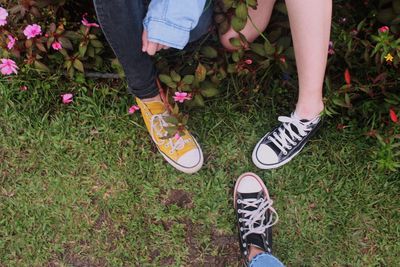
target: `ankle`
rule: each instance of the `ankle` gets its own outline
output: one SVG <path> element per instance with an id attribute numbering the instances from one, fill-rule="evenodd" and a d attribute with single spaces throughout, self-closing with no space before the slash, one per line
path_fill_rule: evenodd
<path id="1" fill-rule="evenodd" d="M 248 258 L 250 262 L 254 257 L 258 255 L 258 254 L 265 253 L 265 251 L 257 247 L 251 245 L 249 249 L 249 254 Z"/>
<path id="2" fill-rule="evenodd" d="M 295 112 L 296 116 L 300 118 L 301 119 L 311 120 L 319 116 L 324 109 L 324 105 L 322 101 L 317 104 L 311 105 L 305 105 L 297 104 L 296 107 Z"/>
<path id="3" fill-rule="evenodd" d="M 148 102 L 162 102 L 160 94 L 156 95 L 155 97 L 147 98 L 140 99 L 141 101 L 145 103 Z"/>

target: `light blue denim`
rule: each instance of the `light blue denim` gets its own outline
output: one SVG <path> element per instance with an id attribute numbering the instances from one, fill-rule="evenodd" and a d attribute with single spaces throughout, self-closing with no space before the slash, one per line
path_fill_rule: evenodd
<path id="1" fill-rule="evenodd" d="M 249 267 L 284 267 L 283 263 L 278 260 L 277 258 L 270 254 L 266 253 L 260 253 L 252 259 L 249 265 Z"/>
<path id="2" fill-rule="evenodd" d="M 179 49 L 183 49 L 189 41 L 190 31 L 194 29 L 198 23 L 200 17 L 203 12 L 205 6 L 206 0 L 151 0 L 148 9 L 147 14 L 143 21 L 143 25 L 148 33 L 148 39 L 151 41 Z"/>

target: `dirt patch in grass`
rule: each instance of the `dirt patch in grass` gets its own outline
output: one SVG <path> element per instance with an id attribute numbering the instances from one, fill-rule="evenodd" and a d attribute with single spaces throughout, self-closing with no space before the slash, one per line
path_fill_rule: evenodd
<path id="1" fill-rule="evenodd" d="M 175 205 L 181 208 L 193 208 L 193 203 L 191 194 L 183 190 L 171 190 L 168 194 L 167 198 L 161 202 L 166 206 L 168 206 Z"/>
<path id="2" fill-rule="evenodd" d="M 74 251 L 73 248 L 74 246 L 71 244 L 67 244 L 64 248 L 64 252 L 62 253 L 55 259 L 50 260 L 45 266 L 48 267 L 57 267 L 64 266 L 66 263 L 68 266 L 77 267 L 106 267 L 107 265 L 107 261 L 103 258 L 95 258 L 84 255 L 82 255 Z"/>
<path id="3" fill-rule="evenodd" d="M 204 228 L 198 224 L 194 224 L 191 220 L 186 220 L 183 222 L 185 225 L 186 235 L 185 242 L 189 249 L 189 256 L 187 266 L 197 267 L 198 266 L 210 266 L 216 267 L 231 266 L 235 266 L 239 264 L 240 260 L 239 247 L 238 248 L 236 237 L 232 235 L 219 234 L 216 230 L 213 230 L 211 234 L 211 242 L 209 247 L 206 251 L 202 249 L 198 241 L 198 237 L 204 235 Z M 215 254 L 216 251 L 216 255 L 210 255 Z"/>

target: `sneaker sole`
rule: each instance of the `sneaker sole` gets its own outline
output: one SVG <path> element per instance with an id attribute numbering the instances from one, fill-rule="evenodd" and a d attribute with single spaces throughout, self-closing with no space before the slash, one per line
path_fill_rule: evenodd
<path id="1" fill-rule="evenodd" d="M 304 143 L 295 153 L 285 160 L 281 162 L 274 164 L 264 164 L 260 162 L 257 158 L 256 153 L 257 150 L 264 139 L 269 133 L 267 133 L 264 137 L 260 139 L 260 140 L 255 147 L 252 154 L 252 160 L 256 167 L 257 167 L 260 169 L 265 169 L 263 170 L 270 169 L 274 169 L 280 167 L 284 165 L 290 161 L 297 155 L 300 153 L 306 144 L 307 142 Z"/>
<path id="2" fill-rule="evenodd" d="M 200 158 L 199 163 L 193 167 L 187 168 L 181 165 L 180 165 L 173 160 L 171 159 L 160 150 L 156 144 L 156 146 L 161 155 L 163 156 L 166 161 L 176 169 L 180 171 L 188 174 L 192 174 L 198 172 L 201 168 L 203 166 L 204 160 L 203 154 L 201 149 L 200 146 L 196 140 L 196 139 L 193 138 L 195 142 L 197 147 L 199 148 Z M 153 142 L 155 141 L 153 140 L 152 140 Z"/>

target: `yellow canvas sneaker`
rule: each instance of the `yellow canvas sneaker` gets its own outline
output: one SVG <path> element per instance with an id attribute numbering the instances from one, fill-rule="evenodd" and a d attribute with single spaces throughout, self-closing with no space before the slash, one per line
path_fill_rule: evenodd
<path id="1" fill-rule="evenodd" d="M 193 136 L 189 133 L 187 129 L 184 129 L 182 136 L 177 137 L 165 138 L 168 134 L 164 127 L 172 126 L 165 120 L 170 116 L 163 103 L 159 101 L 149 102 L 144 103 L 140 99 L 136 98 L 136 102 L 140 108 L 144 121 L 149 132 L 158 149 L 163 156 L 172 166 L 181 171 L 187 173 L 195 173 L 202 167 L 204 159 L 201 148 Z"/>

